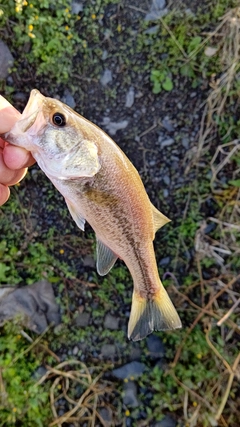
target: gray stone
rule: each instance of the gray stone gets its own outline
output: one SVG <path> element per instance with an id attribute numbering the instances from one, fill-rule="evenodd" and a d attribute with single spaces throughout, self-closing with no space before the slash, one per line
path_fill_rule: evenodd
<path id="1" fill-rule="evenodd" d="M 172 132 L 174 131 L 174 127 L 173 126 L 169 120 L 169 119 L 170 118 L 166 117 L 162 120 L 162 124 L 164 127 L 168 132 Z"/>
<path id="2" fill-rule="evenodd" d="M 88 325 L 90 318 L 90 313 L 84 312 L 83 313 L 79 313 L 76 318 L 75 321 L 76 326 L 80 327 L 84 327 L 88 326 Z"/>
<path id="3" fill-rule="evenodd" d="M 111 359 L 115 356 L 116 352 L 116 349 L 115 345 L 111 344 L 104 344 L 101 348 L 101 353 L 102 357 L 106 358 Z"/>
<path id="4" fill-rule="evenodd" d="M 166 174 L 163 178 L 163 182 L 167 185 L 169 186 L 171 181 L 170 182 L 170 177 L 167 175 Z"/>
<path id="5" fill-rule="evenodd" d="M 91 255 L 86 255 L 83 259 L 83 266 L 88 267 L 95 268 L 96 263 L 94 259 Z"/>
<path id="6" fill-rule="evenodd" d="M 42 365 L 38 367 L 35 371 L 32 376 L 34 379 L 38 379 L 45 375 L 47 371 L 47 369 L 43 366 Z"/>
<path id="7" fill-rule="evenodd" d="M 150 12 L 146 14 L 145 18 L 145 21 L 150 21 L 159 19 L 159 18 L 164 16 L 168 13 L 168 9 L 164 6 L 166 6 L 166 0 L 153 0 L 150 10 Z"/>
<path id="8" fill-rule="evenodd" d="M 130 87 L 129 90 L 126 95 L 126 100 L 125 107 L 130 108 L 131 108 L 134 103 L 134 96 L 135 98 L 134 88 L 132 87 Z"/>
<path id="9" fill-rule="evenodd" d="M 169 195 L 169 193 L 168 189 L 164 189 L 163 192 L 164 199 L 165 197 L 166 199 Z"/>
<path id="10" fill-rule="evenodd" d="M 78 347 L 79 346 L 74 346 L 73 351 L 72 349 L 72 353 L 75 357 L 77 355 L 79 350 Z"/>
<path id="11" fill-rule="evenodd" d="M 103 120 L 103 124 L 106 128 L 109 134 L 113 136 L 114 135 L 115 135 L 118 130 L 124 129 L 128 126 L 128 122 L 127 120 L 123 120 L 119 122 L 111 122 L 110 118 L 108 117 L 104 117 Z"/>
<path id="12" fill-rule="evenodd" d="M 13 66 L 14 60 L 14 59 L 8 47 L 4 42 L 0 40 L 0 80 L 2 80 L 6 79 L 9 73 L 9 69 Z"/>
<path id="13" fill-rule="evenodd" d="M 20 321 L 23 325 L 39 334 L 43 332 L 47 328 L 48 324 L 53 324 L 58 325 L 61 321 L 59 312 L 59 308 L 55 300 L 52 285 L 45 280 L 41 280 L 32 285 L 20 287 L 14 287 L 7 285 L 0 288 L 0 326 L 6 320 L 12 319 L 19 314 L 21 319 Z"/>
<path id="14" fill-rule="evenodd" d="M 169 147 L 169 146 L 173 145 L 175 141 L 174 140 L 173 138 L 169 138 L 163 139 L 161 138 L 163 137 L 159 138 L 159 140 L 161 148 Z"/>
<path id="15" fill-rule="evenodd" d="M 62 98 L 62 102 L 63 102 L 69 106 L 70 108 L 74 109 L 76 107 L 76 103 L 74 98 L 70 91 L 67 88 L 64 92 L 64 94 Z"/>
<path id="16" fill-rule="evenodd" d="M 106 85 L 112 81 L 112 74 L 111 70 L 107 69 L 106 70 L 105 69 L 101 78 L 100 79 L 100 83 L 104 86 L 108 86 Z"/>
<path id="17" fill-rule="evenodd" d="M 177 422 L 171 417 L 167 415 L 161 420 L 161 421 L 154 424 L 154 427 L 175 427 L 177 426 Z"/>
<path id="18" fill-rule="evenodd" d="M 107 50 L 103 50 L 102 54 L 102 58 L 101 58 L 103 61 L 107 59 L 108 55 L 108 51 Z"/>
<path id="19" fill-rule="evenodd" d="M 159 265 L 163 267 L 164 266 L 168 266 L 166 265 L 170 264 L 171 258 L 169 257 L 165 257 L 161 259 L 159 263 Z"/>
<path id="20" fill-rule="evenodd" d="M 137 386 L 134 381 L 129 381 L 125 383 L 124 382 L 123 391 L 123 403 L 128 407 L 130 407 L 135 408 L 139 406 L 139 402 L 137 398 Z"/>
<path id="21" fill-rule="evenodd" d="M 155 25 L 151 27 L 144 31 L 144 34 L 151 34 L 149 35 L 154 34 L 158 31 L 159 28 L 159 25 Z"/>
<path id="22" fill-rule="evenodd" d="M 182 144 L 185 149 L 188 149 L 189 147 L 190 141 L 188 137 L 183 137 L 182 140 Z"/>
<path id="23" fill-rule="evenodd" d="M 114 376 L 120 379 L 133 379 L 138 377 L 142 375 L 142 374 L 146 368 L 145 364 L 135 361 L 133 361 L 129 363 L 120 367 L 121 368 L 114 369 L 112 372 Z"/>
<path id="24" fill-rule="evenodd" d="M 119 329 L 119 318 L 116 317 L 111 315 L 112 314 L 107 314 L 105 317 L 104 324 L 104 328 L 112 330 L 116 330 Z"/>
<path id="25" fill-rule="evenodd" d="M 147 346 L 151 357 L 156 359 L 159 358 L 163 357 L 165 352 L 164 346 L 161 340 L 158 336 L 152 334 L 148 337 L 147 338 Z"/>
<path id="26" fill-rule="evenodd" d="M 104 420 L 105 424 L 103 424 L 107 427 L 111 427 L 112 425 L 112 420 L 113 416 L 111 408 L 108 406 L 104 407 L 103 407 L 99 409 L 98 410 L 98 411 L 101 417 Z"/>
<path id="27" fill-rule="evenodd" d="M 72 1 L 71 8 L 72 15 L 73 14 L 80 14 L 78 13 L 83 11 L 83 3 L 76 1 Z"/>

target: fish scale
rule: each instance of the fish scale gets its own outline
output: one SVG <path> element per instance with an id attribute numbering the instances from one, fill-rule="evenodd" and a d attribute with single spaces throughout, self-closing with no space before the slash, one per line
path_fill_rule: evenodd
<path id="1" fill-rule="evenodd" d="M 21 118 L 4 137 L 8 142 L 30 151 L 40 167 L 64 197 L 71 215 L 80 229 L 84 230 L 85 220 L 91 225 L 96 234 L 97 242 L 97 270 L 100 275 L 105 275 L 113 266 L 117 258 L 121 258 L 127 266 L 132 276 L 134 286 L 128 330 L 128 337 L 135 341 L 143 338 L 155 330 L 177 329 L 181 327 L 181 321 L 159 277 L 153 246 L 153 241 L 157 230 L 170 220 L 166 217 L 151 204 L 138 172 L 123 152 L 105 132 L 58 100 L 45 97 L 37 90 L 33 90 Z"/>

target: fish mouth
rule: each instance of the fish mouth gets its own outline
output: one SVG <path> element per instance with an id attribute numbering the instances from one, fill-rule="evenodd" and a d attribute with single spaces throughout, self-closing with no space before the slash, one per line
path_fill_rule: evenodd
<path id="1" fill-rule="evenodd" d="M 19 129 L 22 133 L 27 132 L 27 130 L 31 128 L 31 127 L 34 123 L 41 108 L 44 102 L 44 96 L 36 89 L 35 89 L 31 91 L 29 99 L 27 104 L 22 114 L 22 117 L 20 121 L 19 119 Z"/>
<path id="2" fill-rule="evenodd" d="M 22 114 L 20 119 L 14 125 L 10 131 L 2 135 L 1 134 L 2 138 L 16 146 L 21 146 L 21 136 L 23 137 L 26 133 L 34 124 L 40 112 L 41 112 L 43 103 L 45 98 L 37 89 L 31 91 L 29 99 L 27 104 Z"/>

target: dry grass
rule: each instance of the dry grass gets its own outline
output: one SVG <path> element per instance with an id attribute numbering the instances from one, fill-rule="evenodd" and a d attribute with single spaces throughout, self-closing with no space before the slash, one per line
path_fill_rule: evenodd
<path id="1" fill-rule="evenodd" d="M 210 86 L 212 89 L 205 104 L 202 117 L 198 142 L 197 146 L 190 151 L 187 156 L 190 160 L 185 172 L 188 173 L 191 167 L 198 162 L 201 157 L 208 151 L 217 134 L 217 127 L 216 116 L 219 120 L 223 116 L 225 105 L 228 100 L 231 96 L 231 91 L 235 82 L 239 79 L 240 63 L 240 6 L 227 12 L 221 19 L 220 23 L 215 30 L 209 34 L 204 41 L 200 44 L 196 50 L 191 53 L 191 58 L 195 55 L 209 42 L 216 47 L 216 52 L 221 62 L 222 72 L 220 76 L 212 75 Z M 230 127 L 224 137 L 225 139 L 231 131 Z"/>
<path id="2" fill-rule="evenodd" d="M 89 368 L 83 363 L 77 360 L 69 360 L 59 364 L 54 367 L 48 367 L 46 374 L 35 384 L 37 386 L 50 379 L 52 383 L 50 390 L 50 401 L 54 420 L 49 425 L 49 427 L 55 426 L 60 427 L 65 423 L 71 423 L 77 426 L 85 424 L 89 427 L 93 427 L 97 425 L 107 427 L 98 410 L 99 406 L 107 406 L 103 398 L 106 395 L 113 397 L 113 391 L 107 382 L 100 380 L 105 370 L 101 369 L 101 373 L 97 375 L 93 378 L 93 374 L 97 368 Z M 60 399 L 65 399 L 66 402 L 70 409 L 60 417 L 57 414 L 56 408 L 57 404 Z M 78 398 L 73 397 L 74 392 L 79 385 L 82 390 Z"/>

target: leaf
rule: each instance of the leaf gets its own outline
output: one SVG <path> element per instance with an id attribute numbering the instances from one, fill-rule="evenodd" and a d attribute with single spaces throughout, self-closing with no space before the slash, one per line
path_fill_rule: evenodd
<path id="1" fill-rule="evenodd" d="M 7 272 L 10 268 L 11 267 L 7 267 L 4 263 L 0 263 L 0 282 L 2 281 L 6 281 L 7 279 L 6 274 L 5 276 L 6 270 Z"/>
<path id="2" fill-rule="evenodd" d="M 153 93 L 156 94 L 160 93 L 161 91 L 161 87 L 160 83 L 155 81 L 154 84 L 153 89 Z"/>
<path id="3" fill-rule="evenodd" d="M 171 91 L 173 88 L 173 83 L 170 77 L 166 77 L 165 81 L 162 84 L 163 89 L 167 91 Z"/>
<path id="4" fill-rule="evenodd" d="M 203 39 L 199 36 L 194 36 L 196 37 L 193 37 L 188 46 L 188 53 L 189 53 L 195 50 L 200 44 L 202 40 Z"/>
<path id="5" fill-rule="evenodd" d="M 228 181 L 229 184 L 235 186 L 236 187 L 240 187 L 240 179 L 236 179 L 238 180 L 232 180 Z"/>

